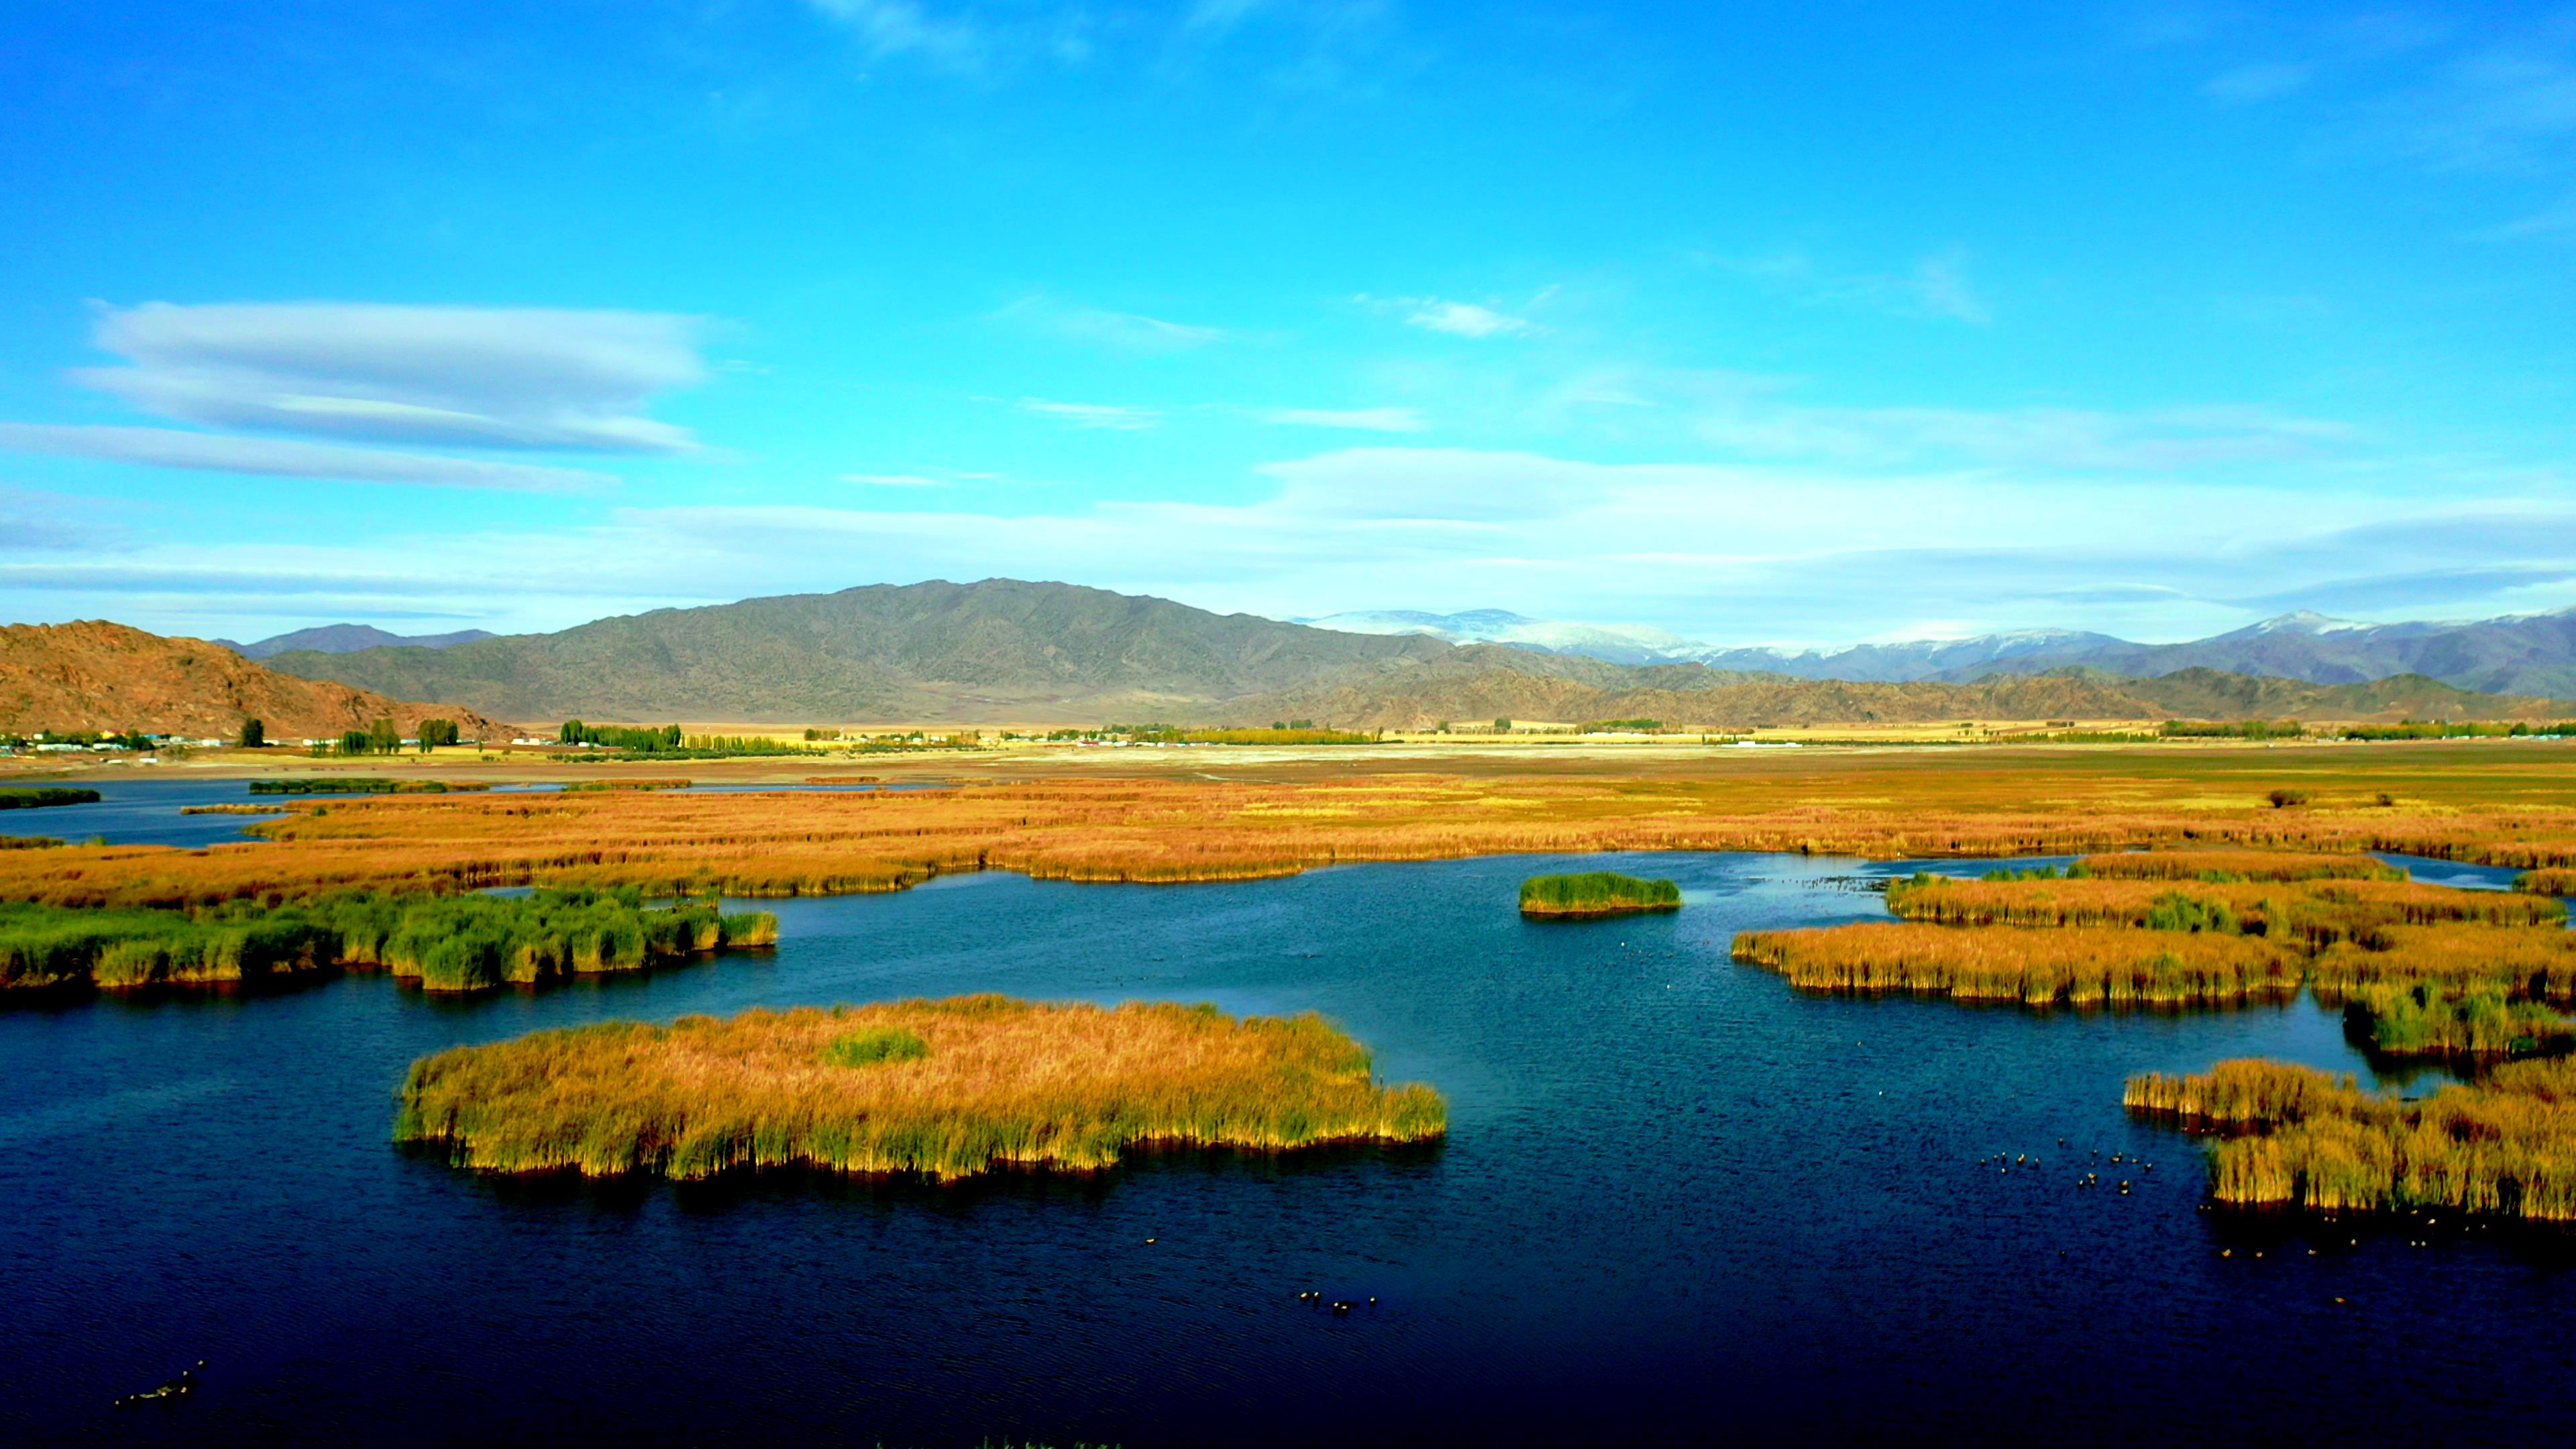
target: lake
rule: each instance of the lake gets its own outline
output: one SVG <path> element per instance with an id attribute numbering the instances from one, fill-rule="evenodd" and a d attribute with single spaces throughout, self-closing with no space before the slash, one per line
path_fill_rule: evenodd
<path id="1" fill-rule="evenodd" d="M 903 894 L 780 901 L 781 946 L 620 979 L 451 1002 L 356 974 L 266 995 L 104 999 L 0 1011 L 1 1440 L 194 1444 L 725 1443 L 1574 1443 L 1729 1436 L 2173 1444 L 2423 1433 L 2476 1442 L 2547 1430 L 2576 1341 L 2567 1238 L 2538 1232 L 2366 1229 L 2202 1212 L 2198 1150 L 2119 1108 L 2124 1076 L 2262 1054 L 2371 1075 L 2333 1016 L 2308 1003 L 2179 1015 L 2073 1014 L 1805 996 L 1726 957 L 1734 930 L 1882 916 L 1868 881 L 1914 866 L 1740 854 L 1504 858 L 1343 867 L 1275 881 L 1114 887 L 960 875 Z M 1375 1048 L 1381 1071 L 1448 1094 L 1450 1136 L 1431 1149 L 1153 1157 L 1097 1178 L 1022 1173 L 943 1188 L 781 1174 L 693 1185 L 486 1180 L 388 1146 L 394 1086 L 418 1054 L 576 1022 L 985 991 L 1046 998 L 1209 1000 L 1232 1012 L 1322 1011 Z M 1522 877 L 1559 868 L 1634 870 L 1680 881 L 1681 913 L 1582 923 L 1526 924 L 1512 907 Z M 206 1358 L 202 1392 L 181 1404 L 115 1412 L 108 1402 Z M 1339 1320 L 1298 1302 L 1304 1289 L 1379 1305 Z M 2077 1191 L 2081 1171 L 2135 1186 Z"/>

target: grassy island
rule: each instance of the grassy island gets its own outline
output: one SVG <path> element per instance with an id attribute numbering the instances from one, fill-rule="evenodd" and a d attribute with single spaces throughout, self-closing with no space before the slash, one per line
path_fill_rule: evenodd
<path id="1" fill-rule="evenodd" d="M 1803 990 L 1857 994 L 1899 992 L 2038 1006 L 2185 1006 L 2287 999 L 2297 993 L 2302 971 L 2297 951 L 2264 939 L 2205 933 L 2169 934 L 2101 927 L 1964 929 L 1905 923 L 1862 923 L 1853 926 L 1742 932 L 1733 943 L 1734 960 L 1777 971 Z"/>
<path id="2" fill-rule="evenodd" d="M 2173 1121 L 2187 1131 L 2217 1134 L 2208 1146 L 2210 1194 L 2230 1205 L 2366 1212 L 2440 1208 L 2556 1222 L 2576 1221 L 2576 1060 L 2557 1059 L 2503 1065 L 2477 1086 L 2452 1085 L 2416 1102 L 2361 1093 L 2351 1079 L 2267 1061 L 2232 1060 L 2196 1076 L 2141 1075 L 2128 1081 L 2123 1100 L 2132 1113 Z"/>
<path id="3" fill-rule="evenodd" d="M 451 781 L 431 778 L 343 776 L 254 779 L 247 785 L 251 794 L 434 794 L 489 791 L 489 782 Z"/>
<path id="4" fill-rule="evenodd" d="M 2134 852 L 2086 857 L 2067 868 L 1998 869 L 1975 881 L 1921 874 L 1890 884 L 1887 904 L 1903 922 L 1739 933 L 1734 959 L 1780 972 L 1801 989 L 1851 993 L 1904 992 L 2043 1007 L 2179 1007 L 2289 998 L 2305 983 L 2323 1004 L 2344 1006 L 2349 1030 L 2384 1056 L 2491 1058 L 2556 1053 L 2576 1048 L 2576 1026 L 2551 1007 L 2576 1005 L 2576 936 L 2562 928 L 2565 902 L 2549 897 L 2428 885 L 2370 858 L 2236 848 Z"/>
<path id="5" fill-rule="evenodd" d="M 0 787 L 0 810 L 51 807 L 98 802 L 102 797 L 96 789 L 70 787 Z"/>
<path id="6" fill-rule="evenodd" d="M 1518 908 L 1527 917 L 1589 917 L 1680 909 L 1681 895 L 1678 886 L 1670 880 L 1647 880 L 1609 872 L 1538 876 L 1522 882 Z"/>
<path id="7" fill-rule="evenodd" d="M 988 996 L 682 1019 L 666 1027 L 616 1021 L 454 1049 L 415 1061 L 403 1088 L 395 1139 L 444 1146 L 457 1165 L 506 1172 L 655 1173 L 688 1180 L 735 1168 L 798 1165 L 839 1172 L 958 1178 L 1005 1166 L 1106 1169 L 1131 1147 L 1165 1145 L 1281 1150 L 1334 1142 L 1412 1142 L 1440 1137 L 1446 1126 L 1443 1100 L 1426 1085 L 1377 1085 L 1367 1050 L 1316 1016 L 1232 1019 L 1209 1006 L 1045 1004 Z"/>
<path id="8" fill-rule="evenodd" d="M 475 894 L 392 896 L 358 890 L 274 905 L 243 901 L 193 912 L 150 908 L 73 909 L 23 903 L 0 903 L 0 993 L 84 986 L 114 989 L 174 985 L 209 985 L 289 976 L 339 966 L 375 967 L 434 991 L 464 991 L 630 969 L 719 948 L 774 944 L 776 919 L 766 913 L 721 914 L 712 906 L 689 901 L 655 910 L 632 890 L 542 890 L 515 899 Z"/>

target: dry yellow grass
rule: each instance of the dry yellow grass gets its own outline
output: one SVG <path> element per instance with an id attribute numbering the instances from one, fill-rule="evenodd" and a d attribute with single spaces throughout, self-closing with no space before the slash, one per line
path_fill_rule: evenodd
<path id="1" fill-rule="evenodd" d="M 2559 1222 L 2576 1220 L 2576 1060 L 2559 1059 L 2503 1066 L 2478 1085 L 2453 1085 L 2415 1103 L 2363 1094 L 2346 1078 L 2260 1060 L 2224 1062 L 2200 1077 L 2148 1075 L 2130 1078 L 2123 1097 L 2131 1112 L 2175 1120 L 2188 1129 L 2235 1132 L 2210 1147 L 2210 1192 L 2219 1202 L 2251 1206 L 2291 1206 L 2327 1212 L 2441 1208 Z"/>
<path id="2" fill-rule="evenodd" d="M 1734 959 L 1779 972 L 1802 989 L 1847 993 L 1900 992 L 2036 1006 L 2184 1006 L 2286 998 L 2296 993 L 2302 976 L 2298 951 L 2261 938 L 2207 933 L 2152 932 L 2106 927 L 2055 929 L 1969 929 L 1902 923 L 1864 923 L 1841 927 L 1742 932 L 1733 942 Z"/>
<path id="3" fill-rule="evenodd" d="M 1966 926 L 2148 926 L 2163 908 L 2198 906 L 2259 933 L 2299 934 L 2320 944 L 2378 927 L 2449 922 L 2530 925 L 2564 921 L 2564 904 L 2552 898 L 2491 891 L 2467 891 L 2409 881 L 2327 880 L 2221 883 L 2106 879 L 1966 881 L 1934 877 L 1892 884 L 1888 898 L 1889 910 L 1906 919 Z"/>
<path id="4" fill-rule="evenodd" d="M 1221 1146 L 1275 1151 L 1337 1141 L 1412 1142 L 1442 1135 L 1446 1108 L 1427 1086 L 1376 1084 L 1366 1050 L 1313 1015 L 1235 1020 L 1211 1008 L 1132 1002 L 1114 1009 L 983 997 L 682 1019 L 668 1027 L 613 1022 L 447 1051 L 413 1063 L 395 1137 L 444 1145 L 459 1165 L 502 1171 L 652 1172 L 692 1179 L 735 1168 L 800 1165 L 841 1172 L 959 1177 L 1009 1165 L 1099 1170 L 1137 1145 Z"/>
<path id="5" fill-rule="evenodd" d="M 2576 757 L 2548 749 L 2442 750 L 2399 745 L 2297 752 L 2162 750 L 2014 750 L 1701 763 L 1650 779 L 1605 772 L 1596 760 L 1531 773 L 1468 777 L 1388 773 L 1278 782 L 1091 779 L 969 785 L 934 791 L 415 796 L 336 801 L 257 828 L 276 843 L 189 851 L 150 847 L 73 847 L 0 856 L 0 897 L 76 903 L 180 903 L 348 886 L 450 888 L 538 882 L 786 894 L 898 889 L 936 873 L 992 867 L 1063 879 L 1168 881 L 1255 878 L 1350 861 L 1630 849 L 1748 849 L 1890 857 L 2075 853 L 2145 846 L 2219 846 L 2328 852 L 2397 851 L 2519 867 L 2576 866 Z M 2274 810 L 2263 793 L 2286 782 L 2313 793 L 2310 807 Z"/>

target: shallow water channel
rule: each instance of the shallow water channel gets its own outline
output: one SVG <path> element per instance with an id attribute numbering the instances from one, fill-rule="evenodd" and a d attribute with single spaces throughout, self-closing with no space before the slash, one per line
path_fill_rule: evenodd
<path id="1" fill-rule="evenodd" d="M 963 875 L 900 894 L 779 902 L 781 946 L 624 979 L 451 1002 L 355 974 L 272 995 L 103 1000 L 0 1012 L 0 1441 L 206 1443 L 729 1442 L 1567 1443 L 1799 1434 L 1874 1441 L 2225 1442 L 2432 1430 L 2471 1443 L 2555 1427 L 2576 1329 L 2561 1237 L 2329 1228 L 2203 1212 L 2196 1149 L 2120 1111 L 2123 1076 L 2257 1053 L 2370 1074 L 2333 1017 L 2310 1004 L 2187 1014 L 2090 1014 L 1803 996 L 1726 956 L 1735 929 L 1880 916 L 1866 879 L 1912 865 L 1710 853 L 1353 866 L 1240 885 L 1099 886 Z M 1374 1046 L 1382 1072 L 1446 1092 L 1452 1130 L 1436 1149 L 1150 1159 L 1097 1178 L 1027 1175 L 943 1189 L 776 1175 L 693 1186 L 485 1180 L 387 1146 L 394 1086 L 417 1054 L 581 1021 L 981 991 L 1049 998 L 1210 1000 L 1233 1012 L 1322 1011 Z M 1687 893 L 1676 916 L 1528 924 L 1512 908 L 1524 875 L 1567 865 L 1671 875 Z M 178 1406 L 111 1412 L 108 1401 L 205 1358 L 204 1389 Z M 1380 1306 L 1337 1320 L 1297 1301 L 1307 1288 Z M 2083 1170 L 2133 1181 L 2130 1194 L 2072 1186 Z"/>

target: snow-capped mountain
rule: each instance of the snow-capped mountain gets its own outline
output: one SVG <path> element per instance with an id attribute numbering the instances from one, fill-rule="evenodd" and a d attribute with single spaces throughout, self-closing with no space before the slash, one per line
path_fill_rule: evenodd
<path id="1" fill-rule="evenodd" d="M 2336 685 L 2418 672 L 2462 688 L 2498 693 L 2576 697 L 2576 610 L 2466 622 L 2365 623 L 2299 610 L 2195 642 L 2143 645 L 2098 633 L 2057 629 L 2023 629 L 1956 639 L 1861 644 L 1819 649 L 1723 646 L 1690 640 L 1659 629 L 1546 620 L 1490 609 L 1451 614 L 1393 611 L 1347 613 L 1295 621 L 1351 633 L 1422 634 L 1457 643 L 1488 642 L 1631 664 L 1696 662 L 1724 670 L 1776 673 L 1811 679 L 1961 682 L 1996 673 L 2031 673 L 2076 666 L 2150 678 L 2193 666 Z"/>

